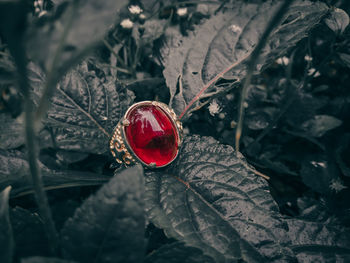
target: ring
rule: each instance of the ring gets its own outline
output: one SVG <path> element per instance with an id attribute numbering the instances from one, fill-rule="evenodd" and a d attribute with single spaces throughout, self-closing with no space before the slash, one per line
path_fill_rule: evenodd
<path id="1" fill-rule="evenodd" d="M 159 168 L 167 166 L 175 160 L 178 154 L 182 141 L 183 129 L 182 124 L 178 119 L 174 111 L 165 104 L 157 101 L 143 101 L 134 104 L 128 108 L 122 119 L 118 123 L 114 129 L 110 142 L 110 151 L 118 163 L 128 166 L 139 162 L 149 168 Z"/>

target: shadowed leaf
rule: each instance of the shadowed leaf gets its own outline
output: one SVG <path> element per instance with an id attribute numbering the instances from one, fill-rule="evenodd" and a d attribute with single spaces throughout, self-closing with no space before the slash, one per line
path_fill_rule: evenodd
<path id="1" fill-rule="evenodd" d="M 70 261 L 62 259 L 49 257 L 45 257 L 35 256 L 36 257 L 25 258 L 21 260 L 21 263 L 74 263 L 74 261 Z"/>
<path id="2" fill-rule="evenodd" d="M 31 28 L 28 33 L 29 38 L 28 47 L 28 51 L 37 62 L 47 70 L 50 70 L 58 51 L 62 54 L 56 58 L 56 70 L 67 70 L 64 66 L 67 62 L 72 61 L 83 56 L 103 38 L 107 30 L 119 18 L 118 14 L 121 8 L 127 5 L 128 1 L 124 0 L 119 1 L 111 0 L 100 1 L 88 0 L 81 1 L 77 0 L 64 2 L 55 9 L 55 14 L 50 14 L 49 18 L 44 21 L 39 20 L 36 26 Z"/>
<path id="3" fill-rule="evenodd" d="M 309 134 L 314 137 L 322 137 L 326 132 L 336 128 L 342 125 L 342 121 L 332 116 L 326 115 L 315 115 L 313 118 L 303 123 L 301 128 L 307 132 Z"/>
<path id="4" fill-rule="evenodd" d="M 29 211 L 20 207 L 14 207 L 10 212 L 10 217 L 13 229 L 14 240 L 16 245 L 15 250 L 15 254 L 16 258 L 28 257 L 33 256 L 40 254 L 40 255 L 45 256 L 50 254 L 47 237 L 44 228 L 43 222 L 37 213 L 32 213 Z"/>
<path id="5" fill-rule="evenodd" d="M 144 216 L 144 186 L 143 171 L 141 166 L 136 166 L 123 171 L 119 175 L 118 173 L 93 196 L 87 199 L 80 208 L 77 209 L 73 217 L 67 220 L 61 232 L 63 249 L 65 257 L 81 262 L 142 262 L 145 247 L 144 236 L 145 223 Z"/>
<path id="6" fill-rule="evenodd" d="M 329 223 L 323 223 L 313 222 L 295 219 L 286 220 L 289 230 L 289 234 L 292 244 L 291 248 L 298 258 L 298 262 L 302 263 L 321 262 L 319 263 L 332 262 L 350 262 L 350 246 L 349 229 L 343 228 L 329 220 Z"/>
<path id="7" fill-rule="evenodd" d="M 179 242 L 175 242 L 175 243 L 164 245 L 159 249 L 153 252 L 147 256 L 144 262 L 147 263 L 161 263 L 165 262 L 172 263 L 214 263 L 215 261 L 211 258 L 202 254 L 201 250 L 191 247 L 187 247 L 183 245 L 183 244 Z"/>
<path id="8" fill-rule="evenodd" d="M 23 153 L 19 151 L 8 151 L 0 150 L 0 189 L 3 189 L 8 186 L 11 185 L 13 189 L 10 195 L 15 196 L 22 195 L 26 193 L 32 192 L 32 185 L 29 174 L 29 166 Z M 40 166 L 44 185 L 47 189 L 52 189 L 66 187 L 90 185 L 98 185 L 107 181 L 109 177 L 97 174 L 87 172 L 69 171 L 59 171 L 50 169 L 40 163 L 39 166 Z"/>

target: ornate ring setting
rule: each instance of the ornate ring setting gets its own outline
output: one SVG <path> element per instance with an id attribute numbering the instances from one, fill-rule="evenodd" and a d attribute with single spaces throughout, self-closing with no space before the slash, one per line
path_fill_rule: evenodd
<path id="1" fill-rule="evenodd" d="M 181 122 L 178 119 L 174 111 L 165 104 L 157 101 L 141 101 L 130 106 L 123 117 L 116 126 L 110 141 L 110 151 L 118 163 L 123 163 L 128 166 L 138 162 L 149 168 L 159 168 L 167 166 L 175 160 L 178 154 L 182 141 L 182 135 L 183 131 Z"/>

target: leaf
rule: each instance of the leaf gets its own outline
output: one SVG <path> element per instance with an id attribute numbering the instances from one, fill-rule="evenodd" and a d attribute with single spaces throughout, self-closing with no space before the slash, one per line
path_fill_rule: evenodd
<path id="1" fill-rule="evenodd" d="M 325 22 L 328 27 L 333 31 L 338 34 L 342 34 L 349 24 L 349 17 L 347 13 L 343 10 L 339 8 L 333 8 L 335 9 L 331 10 L 329 17 L 325 19 Z"/>
<path id="2" fill-rule="evenodd" d="M 80 66 L 68 73 L 59 84 L 54 95 L 51 99 L 51 106 L 49 110 L 44 124 L 51 129 L 57 147 L 67 150 L 78 151 L 86 153 L 95 153 L 99 154 L 107 152 L 110 136 L 115 126 L 133 100 L 133 93 L 127 90 L 112 76 L 102 77 L 97 76 L 98 69 L 88 71 L 90 66 L 87 62 L 83 62 Z M 42 84 L 45 77 L 39 69 L 32 63 L 30 77 L 33 88 L 33 93 L 34 101 L 38 102 L 42 92 Z"/>
<path id="3" fill-rule="evenodd" d="M 350 258 L 350 246 L 349 229 L 341 227 L 332 223 L 324 223 L 312 222 L 296 219 L 286 220 L 289 230 L 289 235 L 291 238 L 292 244 L 291 248 L 296 255 L 299 263 L 314 262 L 349 262 Z"/>
<path id="4" fill-rule="evenodd" d="M 212 263 L 216 262 L 211 258 L 203 255 L 200 249 L 193 248 L 184 246 L 181 242 L 175 242 L 175 243 L 164 245 L 159 249 L 153 252 L 149 255 L 145 259 L 144 263 L 164 263 L 162 262 L 173 263 Z"/>
<path id="5" fill-rule="evenodd" d="M 336 147 L 335 156 L 336 161 L 344 176 L 350 177 L 350 168 L 349 163 L 345 160 L 348 160 L 348 152 L 350 148 L 350 133 L 346 133 L 341 136 L 340 141 Z"/>
<path id="6" fill-rule="evenodd" d="M 24 128 L 23 119 L 20 117 L 16 118 L 16 119 L 5 113 L 1 113 L 3 114 L 0 114 L 0 124 L 1 122 L 0 131 L 0 148 L 3 149 L 13 149 L 18 147 L 24 145 Z"/>
<path id="7" fill-rule="evenodd" d="M 15 252 L 16 258 L 28 257 L 40 254 L 45 256 L 50 254 L 50 250 L 48 246 L 48 242 L 43 223 L 42 219 L 38 215 L 20 207 L 14 207 L 10 212 L 10 216 L 13 229 L 14 240 L 16 245 Z"/>
<path id="8" fill-rule="evenodd" d="M 10 185 L 12 186 L 12 197 L 32 192 L 32 186 L 28 162 L 27 162 L 23 153 L 19 151 L 8 151 L 0 150 L 0 190 L 5 188 Z M 46 189 L 53 189 L 63 187 L 67 187 L 87 185 L 98 185 L 107 181 L 109 177 L 97 174 L 87 172 L 69 171 L 59 171 L 50 169 L 41 163 L 38 164 L 41 170 L 43 182 Z"/>
<path id="9" fill-rule="evenodd" d="M 58 53 L 62 52 L 56 59 L 55 70 L 67 70 L 65 64 L 69 64 L 73 61 L 80 58 L 98 44 L 102 39 L 109 28 L 117 20 L 120 9 L 127 5 L 128 1 L 124 0 L 119 1 L 111 0 L 100 1 L 88 0 L 83 1 L 75 0 L 67 2 L 65 2 L 56 8 L 56 12 L 50 16 L 51 17 L 44 22 L 40 20 L 28 31 L 28 51 L 31 55 L 41 66 L 47 70 L 52 70 L 51 68 Z"/>
<path id="10" fill-rule="evenodd" d="M 315 115 L 313 118 L 303 123 L 301 128 L 307 132 L 309 134 L 314 137 L 322 137 L 326 132 L 336 128 L 342 125 L 342 121 L 332 116 L 328 115 Z"/>
<path id="11" fill-rule="evenodd" d="M 333 181 L 339 178 L 339 174 L 338 169 L 333 161 L 329 157 L 319 154 L 311 154 L 305 156 L 301 164 L 301 168 L 300 173 L 302 179 L 305 185 L 306 185 L 315 191 L 321 194 L 325 195 L 330 194 L 332 181 Z"/>
<path id="12" fill-rule="evenodd" d="M 145 247 L 144 236 L 145 223 L 144 216 L 144 185 L 143 172 L 141 166 L 135 166 L 117 174 L 94 195 L 88 198 L 81 207 L 77 209 L 73 217 L 67 220 L 61 232 L 62 240 L 62 245 L 65 257 L 80 262 L 142 262 Z"/>
<path id="13" fill-rule="evenodd" d="M 245 77 L 247 59 L 257 44 L 270 19 L 279 6 L 278 1 L 269 1 L 262 4 L 249 4 L 240 2 L 235 8 L 226 10 L 210 18 L 187 37 L 168 37 L 168 45 L 162 51 L 164 69 L 163 73 L 171 95 L 171 105 L 177 113 L 181 112 L 188 103 L 198 94 L 202 87 L 211 83 L 219 73 L 231 67 L 233 67 L 226 75 L 240 82 Z M 256 73 L 258 73 L 283 54 L 305 36 L 310 29 L 319 22 L 321 18 L 328 10 L 325 4 L 306 1 L 296 1 L 271 35 L 269 40 L 260 56 Z M 183 89 L 177 94 L 178 79 L 181 74 Z"/>
<path id="14" fill-rule="evenodd" d="M 209 137 L 192 136 L 186 138 L 175 165 L 167 171 L 149 172 L 146 177 L 146 210 L 150 221 L 158 227 L 163 228 L 168 236 L 175 238 L 189 246 L 201 249 L 204 254 L 216 259 L 216 262 L 235 262 L 242 259 L 248 262 L 274 262 L 290 262 L 293 256 L 290 250 L 286 248 L 289 242 L 285 225 L 278 212 L 278 207 L 270 195 L 267 182 L 251 173 L 242 157 L 236 157 L 234 150 L 229 146 L 220 145 L 217 141 Z"/>
<path id="15" fill-rule="evenodd" d="M 342 61 L 345 65 L 346 66 L 349 68 L 350 68 L 350 55 L 345 53 L 338 53 L 338 55 Z"/>
<path id="16" fill-rule="evenodd" d="M 10 190 L 11 192 L 11 188 L 9 185 L 6 189 L 1 192 L 0 193 L 0 262 L 5 263 L 11 263 L 13 255 L 14 243 L 11 222 L 10 224 L 9 211 L 9 205 L 8 205 Z"/>
<path id="17" fill-rule="evenodd" d="M 7 46 L 12 56 L 17 68 L 17 70 L 21 75 L 24 72 L 26 63 L 25 58 L 24 43 L 25 41 L 23 37 L 25 32 L 27 15 L 28 15 L 28 9 L 25 2 L 18 0 L 6 1 L 2 0 L 0 3 L 0 33 L 2 40 L 5 40 Z M 12 70 L 13 63 L 8 69 Z M 27 91 L 22 90 L 23 93 Z"/>
<path id="18" fill-rule="evenodd" d="M 149 19 L 144 23 L 145 24 L 141 27 L 144 28 L 144 31 L 141 37 L 143 42 L 146 44 L 152 44 L 154 40 L 158 39 L 159 38 L 163 35 L 165 29 L 166 23 L 165 21 L 158 19 Z"/>
<path id="19" fill-rule="evenodd" d="M 21 260 L 21 263 L 74 263 L 74 261 L 68 261 L 63 259 L 48 257 L 35 256 L 33 257 L 25 258 Z"/>

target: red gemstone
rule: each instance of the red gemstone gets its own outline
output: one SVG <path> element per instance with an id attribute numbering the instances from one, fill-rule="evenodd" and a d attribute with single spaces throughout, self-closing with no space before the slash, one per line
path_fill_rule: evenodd
<path id="1" fill-rule="evenodd" d="M 175 159 L 178 151 L 178 146 L 179 136 L 175 126 L 169 115 L 160 107 L 151 104 L 151 102 L 146 102 L 135 106 L 128 111 L 126 118 L 130 123 L 124 128 L 125 134 L 128 144 L 138 158 L 148 165 L 152 163 L 155 163 L 157 167 L 166 165 Z"/>

